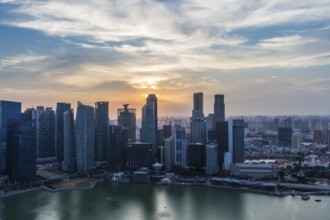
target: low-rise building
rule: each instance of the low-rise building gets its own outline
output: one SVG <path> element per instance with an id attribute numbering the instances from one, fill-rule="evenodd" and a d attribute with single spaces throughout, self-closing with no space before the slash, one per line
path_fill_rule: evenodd
<path id="1" fill-rule="evenodd" d="M 233 164 L 231 167 L 231 174 L 232 176 L 251 177 L 255 178 L 262 177 L 277 177 L 278 173 L 278 171 L 277 167 L 271 164 L 264 163 L 260 164 L 242 163 L 236 163 L 238 164 Z"/>

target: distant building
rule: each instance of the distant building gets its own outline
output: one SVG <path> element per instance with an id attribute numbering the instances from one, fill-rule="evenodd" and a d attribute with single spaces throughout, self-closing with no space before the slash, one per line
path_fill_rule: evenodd
<path id="1" fill-rule="evenodd" d="M 217 94 L 215 95 L 214 110 L 214 127 L 216 124 L 216 122 L 221 121 L 225 121 L 225 110 L 224 95 L 222 94 Z"/>
<path id="2" fill-rule="evenodd" d="M 219 171 L 218 160 L 218 145 L 216 144 L 207 144 L 206 147 L 206 160 L 205 175 L 212 175 L 218 172 Z"/>
<path id="3" fill-rule="evenodd" d="M 84 173 L 95 168 L 95 150 L 94 145 L 95 147 L 94 122 L 94 107 L 85 105 L 78 101 L 76 117 L 76 122 L 75 133 L 76 139 L 77 161 L 77 169 L 79 173 Z"/>
<path id="4" fill-rule="evenodd" d="M 55 113 L 52 108 L 48 107 L 45 110 L 43 106 L 38 106 L 36 109 L 36 134 L 37 154 L 37 158 L 39 159 L 53 157 L 55 156 Z"/>
<path id="5" fill-rule="evenodd" d="M 173 136 L 170 137 L 165 139 L 164 149 L 165 159 L 164 158 L 165 162 L 166 169 L 171 169 L 171 168 L 174 163 L 174 140 Z"/>
<path id="6" fill-rule="evenodd" d="M 221 121 L 216 123 L 216 127 L 217 139 L 219 155 L 218 154 L 219 166 L 221 170 L 224 168 L 224 160 L 225 152 L 229 152 L 229 136 L 228 121 Z"/>
<path id="7" fill-rule="evenodd" d="M 292 134 L 292 149 L 299 150 L 303 141 L 303 135 L 299 133 L 294 133 L 296 134 Z"/>
<path id="8" fill-rule="evenodd" d="M 168 125 L 163 125 L 163 137 L 164 139 L 168 138 L 172 136 L 172 125 L 170 124 Z"/>
<path id="9" fill-rule="evenodd" d="M 21 110 L 21 103 L 19 102 L 8 101 L 0 100 L 0 175 L 8 172 L 8 170 L 6 167 L 6 163 L 8 163 L 9 155 L 8 156 L 9 151 L 7 151 L 8 126 L 10 126 L 20 120 Z"/>
<path id="10" fill-rule="evenodd" d="M 77 168 L 76 153 L 75 137 L 74 130 L 74 116 L 73 109 L 71 110 L 67 110 L 64 114 L 64 159 L 62 163 L 62 170 L 63 170 L 70 173 L 76 172 Z"/>
<path id="11" fill-rule="evenodd" d="M 120 125 L 126 128 L 128 132 L 128 138 L 130 142 L 135 142 L 136 140 L 136 109 L 134 108 L 128 108 L 129 105 L 128 104 L 124 104 L 124 108 L 123 109 L 119 109 L 117 110 L 118 116 L 118 125 Z"/>
<path id="12" fill-rule="evenodd" d="M 8 141 L 9 155 L 9 175 L 10 179 L 21 182 L 33 180 L 36 178 L 36 132 L 36 126 L 35 119 L 32 119 L 32 117 L 27 117 L 23 114 L 19 122 L 14 126 L 8 129 L 12 132 L 8 137 L 9 139 Z"/>
<path id="13" fill-rule="evenodd" d="M 179 125 L 175 125 L 174 130 L 174 164 L 178 166 L 185 167 L 186 167 L 186 163 L 187 143 L 185 133 L 185 129 Z"/>
<path id="14" fill-rule="evenodd" d="M 211 113 L 209 114 L 208 115 L 206 119 L 207 123 L 207 130 L 214 129 L 215 125 L 215 118 L 213 113 Z"/>
<path id="15" fill-rule="evenodd" d="M 232 176 L 251 177 L 255 178 L 266 177 L 273 177 L 273 178 L 277 177 L 278 173 L 278 171 L 277 167 L 271 164 L 258 164 L 240 163 L 236 163 L 238 164 L 233 164 L 231 168 L 231 174 Z"/>
<path id="16" fill-rule="evenodd" d="M 147 167 L 151 168 L 153 163 L 152 148 L 152 144 L 150 143 L 134 142 L 130 142 L 132 143 L 128 143 L 126 151 L 126 167 L 131 170 L 135 170 L 139 168 L 146 167 Z"/>
<path id="17" fill-rule="evenodd" d="M 205 167 L 205 161 L 206 157 L 205 152 L 205 145 L 201 143 L 190 143 L 188 147 L 187 154 L 187 166 L 190 168 L 200 170 Z"/>
<path id="18" fill-rule="evenodd" d="M 158 147 L 157 143 L 158 119 L 158 115 L 157 110 L 158 112 L 157 102 L 157 98 L 155 94 L 149 94 L 147 98 L 146 103 L 143 107 L 142 110 L 142 117 L 141 138 L 141 142 L 147 142 L 152 144 L 152 150 L 153 160 L 156 160 L 157 158 Z"/>
<path id="19" fill-rule="evenodd" d="M 233 144 L 233 163 L 243 163 L 244 161 L 244 120 L 240 119 L 234 119 L 233 122 L 232 126 L 233 132 L 232 130 Z"/>
<path id="20" fill-rule="evenodd" d="M 278 139 L 279 145 L 282 145 L 286 147 L 290 147 L 292 143 L 292 128 L 279 128 L 278 133 Z"/>
<path id="21" fill-rule="evenodd" d="M 60 103 L 57 103 L 56 111 L 55 124 L 55 147 L 56 155 L 59 165 L 59 169 L 61 166 L 62 162 L 64 158 L 64 112 L 70 110 L 71 110 L 71 105 L 72 104 L 59 102 Z"/>
<path id="22" fill-rule="evenodd" d="M 317 144 L 323 144 L 323 131 L 319 130 L 314 130 L 313 133 L 313 142 Z"/>
<path id="23" fill-rule="evenodd" d="M 125 152 L 127 147 L 128 141 L 128 133 L 129 133 L 127 128 L 120 125 L 110 125 L 109 128 L 109 141 L 110 139 L 109 146 L 109 151 L 108 155 L 109 161 L 109 166 L 110 170 L 115 171 L 119 171 L 124 170 L 125 164 Z"/>
<path id="24" fill-rule="evenodd" d="M 190 143 L 200 143 L 205 144 L 206 142 L 206 118 L 204 117 L 203 108 L 203 93 L 199 92 L 201 93 L 194 93 L 193 100 L 193 104 L 194 108 L 192 111 L 192 116 L 190 119 L 190 130 L 191 128 L 190 135 Z"/>
<path id="25" fill-rule="evenodd" d="M 96 102 L 95 105 L 95 161 L 107 161 L 108 159 L 108 148 L 107 150 L 109 143 L 109 131 L 108 133 L 109 125 L 109 103 L 107 102 Z"/>

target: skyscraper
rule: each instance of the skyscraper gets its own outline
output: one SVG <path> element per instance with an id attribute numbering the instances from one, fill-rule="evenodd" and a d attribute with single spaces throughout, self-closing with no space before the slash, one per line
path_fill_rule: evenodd
<path id="1" fill-rule="evenodd" d="M 21 103 L 19 102 L 8 101 L 0 100 L 0 175 L 5 173 L 7 169 L 6 168 L 6 160 L 8 160 L 8 154 L 6 152 L 7 148 L 8 126 L 18 121 L 19 121 L 21 113 Z"/>
<path id="2" fill-rule="evenodd" d="M 12 180 L 19 181 L 26 181 L 35 179 L 36 175 L 36 137 L 35 133 L 36 129 L 35 120 L 24 113 L 17 124 L 9 129 L 14 129 L 10 132 L 13 132 L 12 135 L 9 135 L 8 146 L 10 148 L 9 166 L 9 176 Z"/>
<path id="3" fill-rule="evenodd" d="M 130 142 L 135 142 L 136 140 L 136 109 L 134 108 L 128 108 L 129 104 L 123 104 L 124 108 L 123 109 L 119 109 L 117 110 L 118 114 L 118 125 L 120 125 L 124 127 L 128 130 L 128 138 Z"/>
<path id="4" fill-rule="evenodd" d="M 232 135 L 233 133 L 233 163 L 243 163 L 244 161 L 244 120 L 240 119 L 234 119 L 232 128 L 233 130 Z"/>
<path id="5" fill-rule="evenodd" d="M 201 92 L 197 92 L 199 93 L 194 93 L 193 96 L 193 111 L 192 115 L 197 114 L 195 113 L 203 114 L 204 116 L 203 107 L 203 93 Z"/>
<path id="6" fill-rule="evenodd" d="M 70 173 L 75 172 L 77 167 L 76 156 L 75 136 L 74 135 L 74 117 L 73 108 L 72 110 L 68 110 L 64 112 L 64 159 L 62 163 L 62 170 L 63 170 Z"/>
<path id="7" fill-rule="evenodd" d="M 190 137 L 190 143 L 200 143 L 205 144 L 206 142 L 206 118 L 204 117 L 203 110 L 203 93 L 199 92 L 201 93 L 195 93 L 193 96 L 193 104 L 194 108 L 192 111 L 192 116 L 190 119 L 190 126 L 191 130 Z"/>
<path id="8" fill-rule="evenodd" d="M 57 159 L 59 167 L 61 167 L 64 156 L 64 112 L 71 109 L 71 104 L 67 103 L 63 103 L 59 102 L 60 103 L 57 103 L 56 111 L 55 126 L 55 147 Z"/>
<path id="9" fill-rule="evenodd" d="M 155 94 L 149 94 L 147 98 L 146 103 L 143 107 L 142 110 L 142 118 L 141 137 L 141 141 L 144 142 L 151 143 L 152 145 L 152 152 L 154 161 L 157 157 L 158 146 L 157 145 L 157 137 L 158 123 L 157 102 L 157 98 Z"/>
<path id="10" fill-rule="evenodd" d="M 214 110 L 214 119 L 215 123 L 219 121 L 224 121 L 225 119 L 225 110 L 224 95 L 222 94 L 217 94 L 215 95 Z"/>
<path id="11" fill-rule="evenodd" d="M 206 161 L 205 174 L 208 175 L 212 175 L 215 173 L 219 171 L 218 158 L 218 145 L 213 143 L 206 145 Z"/>
<path id="12" fill-rule="evenodd" d="M 76 117 L 76 121 L 75 134 L 76 139 L 77 161 L 77 168 L 78 172 L 83 173 L 90 170 L 95 168 L 95 141 L 94 136 L 95 138 L 94 127 L 94 107 L 85 105 L 78 101 Z"/>
<path id="13" fill-rule="evenodd" d="M 55 114 L 52 108 L 46 108 L 46 111 L 43 106 L 38 106 L 36 109 L 36 134 L 37 154 L 37 158 L 41 158 L 54 157 L 55 155 Z"/>
<path id="14" fill-rule="evenodd" d="M 216 123 L 216 128 L 218 147 L 218 151 L 219 155 L 218 158 L 219 162 L 219 166 L 221 170 L 224 168 L 224 160 L 225 152 L 229 152 L 229 138 L 228 121 L 221 121 Z"/>
<path id="15" fill-rule="evenodd" d="M 128 141 L 128 130 L 124 127 L 120 125 L 110 125 L 109 128 L 109 143 L 108 162 L 110 170 L 114 171 L 118 171 L 123 170 L 123 169 L 125 165 L 125 152 L 127 147 Z"/>
<path id="16" fill-rule="evenodd" d="M 290 128 L 279 128 L 278 131 L 278 139 L 279 145 L 282 145 L 286 147 L 290 147 L 292 143 L 292 129 Z"/>
<path id="17" fill-rule="evenodd" d="M 175 125 L 174 130 L 174 164 L 178 166 L 185 167 L 186 167 L 186 160 L 187 146 L 185 134 L 185 129 L 179 125 Z"/>
<path id="18" fill-rule="evenodd" d="M 95 105 L 95 140 L 96 138 L 95 145 L 95 160 L 98 161 L 106 161 L 108 160 L 107 156 L 108 154 L 107 150 L 109 143 L 109 131 L 108 133 L 109 125 L 109 103 L 107 102 L 96 102 Z"/>

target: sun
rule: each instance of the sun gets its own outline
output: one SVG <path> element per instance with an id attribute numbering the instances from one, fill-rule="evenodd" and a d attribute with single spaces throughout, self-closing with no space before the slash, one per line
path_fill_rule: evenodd
<path id="1" fill-rule="evenodd" d="M 138 88 L 139 89 L 143 89 L 156 90 L 160 88 L 158 86 L 161 79 L 156 77 L 151 77 L 149 78 L 143 78 L 134 80 L 133 83 L 134 87 Z"/>

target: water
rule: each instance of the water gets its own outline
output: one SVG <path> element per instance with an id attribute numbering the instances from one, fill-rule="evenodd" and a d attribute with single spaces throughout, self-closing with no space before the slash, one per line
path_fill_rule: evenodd
<path id="1" fill-rule="evenodd" d="M 107 183 L 99 183 L 93 190 L 79 191 L 69 191 L 54 193 L 40 190 L 0 199 L 0 220 L 33 219 L 41 220 L 76 219 L 109 219 L 114 220 L 118 219 L 131 220 L 173 219 L 202 220 L 214 219 L 221 220 L 279 220 L 277 219 L 294 220 L 329 219 L 330 197 L 322 196 L 311 196 L 310 201 L 302 201 L 300 197 L 276 197 L 260 194 L 241 191 L 216 188 L 202 187 L 183 187 L 179 186 L 173 187 L 154 185 L 119 184 Z M 318 203 L 313 200 L 318 197 L 323 201 Z"/>

